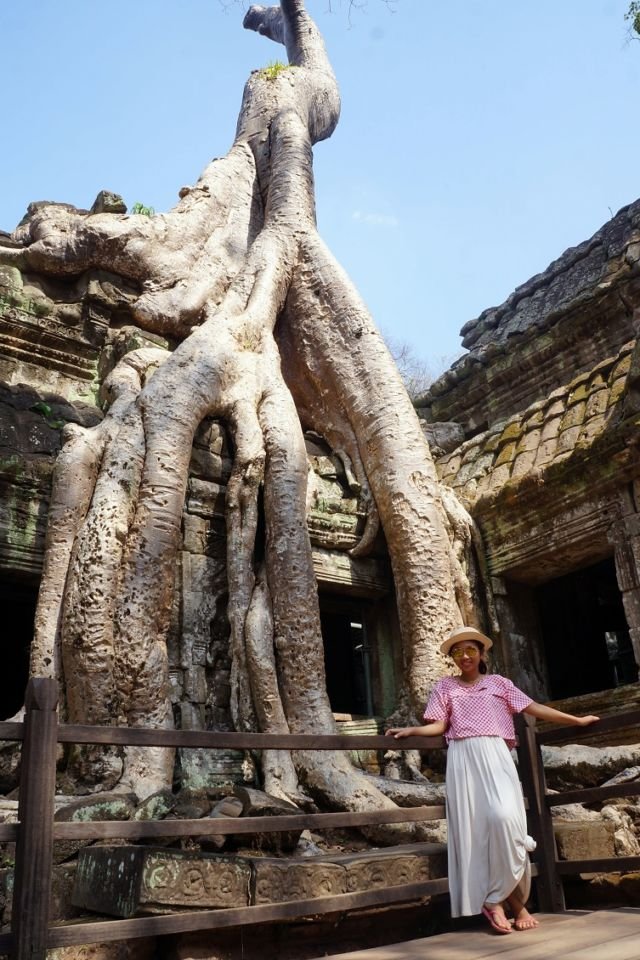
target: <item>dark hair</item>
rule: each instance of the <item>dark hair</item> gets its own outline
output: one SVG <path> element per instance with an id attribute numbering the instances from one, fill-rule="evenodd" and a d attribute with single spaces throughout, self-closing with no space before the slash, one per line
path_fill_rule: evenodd
<path id="1" fill-rule="evenodd" d="M 485 651 L 484 645 L 482 642 L 475 640 L 470 640 L 469 642 L 473 643 L 479 650 L 481 658 Z M 478 667 L 479 673 L 483 675 L 487 673 L 487 665 L 485 661 L 481 659 Z"/>

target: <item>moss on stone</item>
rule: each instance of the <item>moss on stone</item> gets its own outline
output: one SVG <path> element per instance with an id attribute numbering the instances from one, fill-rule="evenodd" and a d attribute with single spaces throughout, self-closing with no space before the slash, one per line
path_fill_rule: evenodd
<path id="1" fill-rule="evenodd" d="M 522 432 L 522 425 L 520 421 L 516 420 L 507 424 L 501 434 L 500 439 L 501 442 L 520 439 L 519 438 Z"/>
<path id="2" fill-rule="evenodd" d="M 626 376 L 622 376 L 615 380 L 614 380 L 609 391 L 608 406 L 610 408 L 617 404 L 622 398 L 625 392 L 626 386 Z"/>
<path id="3" fill-rule="evenodd" d="M 504 445 L 497 456 L 495 462 L 494 467 L 498 467 L 506 463 L 510 463 L 514 459 L 516 451 L 516 442 L 509 442 Z"/>

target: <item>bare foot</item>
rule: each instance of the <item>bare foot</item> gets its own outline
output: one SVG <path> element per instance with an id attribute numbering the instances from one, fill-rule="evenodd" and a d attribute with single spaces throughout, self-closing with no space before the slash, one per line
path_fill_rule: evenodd
<path id="1" fill-rule="evenodd" d="M 529 913 L 525 906 L 519 898 L 512 894 L 507 899 L 513 913 L 514 919 L 513 927 L 518 931 L 522 931 L 532 929 L 539 926 L 538 920 Z"/>

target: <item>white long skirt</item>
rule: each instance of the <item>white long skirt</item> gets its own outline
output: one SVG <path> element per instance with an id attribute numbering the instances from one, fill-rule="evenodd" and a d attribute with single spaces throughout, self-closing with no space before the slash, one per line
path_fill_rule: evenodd
<path id="1" fill-rule="evenodd" d="M 448 840 L 448 871 L 452 917 L 479 914 L 485 903 L 498 904 L 514 891 L 524 903 L 528 899 L 530 888 L 530 869 L 528 851 L 535 849 L 535 842 L 527 835 L 524 802 L 516 768 L 506 743 L 499 737 L 473 737 L 449 742 L 446 773 Z"/>

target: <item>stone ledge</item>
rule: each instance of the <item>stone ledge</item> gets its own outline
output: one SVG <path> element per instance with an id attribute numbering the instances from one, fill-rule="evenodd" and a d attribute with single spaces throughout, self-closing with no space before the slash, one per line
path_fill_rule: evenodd
<path id="1" fill-rule="evenodd" d="M 75 907 L 124 918 L 147 912 L 163 912 L 190 907 L 207 909 L 256 905 L 322 897 L 418 882 L 446 874 L 445 844 L 417 843 L 360 854 L 348 854 L 292 859 L 238 855 L 209 854 L 141 846 L 89 847 L 80 852 L 72 901 Z"/>

